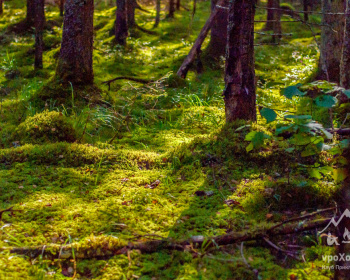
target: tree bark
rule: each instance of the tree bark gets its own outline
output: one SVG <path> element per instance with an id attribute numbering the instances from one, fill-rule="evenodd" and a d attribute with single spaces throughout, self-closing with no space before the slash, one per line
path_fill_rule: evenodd
<path id="1" fill-rule="evenodd" d="M 181 2 L 181 0 L 176 0 L 176 10 L 180 10 Z"/>
<path id="2" fill-rule="evenodd" d="M 200 53 L 202 44 L 207 36 L 209 31 L 211 28 L 213 22 L 217 15 L 218 15 L 219 9 L 215 9 L 211 14 L 209 18 L 203 27 L 201 31 L 189 53 L 180 67 L 177 73 L 178 76 L 182 78 L 186 78 L 188 71 L 190 68 L 193 62 Z M 218 5 L 222 5 L 226 0 L 219 0 Z"/>
<path id="3" fill-rule="evenodd" d="M 175 8 L 175 1 L 173 0 L 169 0 L 169 12 L 167 16 L 169 18 L 174 18 Z"/>
<path id="4" fill-rule="evenodd" d="M 128 0 L 117 0 L 116 22 L 115 27 L 115 40 L 117 44 L 125 46 L 126 44 L 126 40 L 128 36 L 127 12 L 126 1 Z"/>
<path id="5" fill-rule="evenodd" d="M 344 15 L 336 15 L 324 14 L 323 17 L 322 22 L 321 45 L 319 67 L 318 74 L 316 79 L 329 80 L 329 81 L 339 83 L 340 79 L 340 65 L 343 42 L 344 28 Z M 325 13 L 344 13 L 344 4 L 343 0 L 323 0 L 322 5 L 322 11 Z"/>
<path id="6" fill-rule="evenodd" d="M 310 0 L 303 0 L 303 10 L 307 12 L 310 6 L 309 1 Z M 309 17 L 308 13 L 304 13 L 304 21 L 307 22 L 309 18 Z"/>
<path id="7" fill-rule="evenodd" d="M 128 28 L 132 28 L 136 25 L 135 16 L 135 10 L 137 6 L 137 4 L 136 0 L 126 0 L 127 20 L 127 22 Z"/>
<path id="8" fill-rule="evenodd" d="M 63 16 L 64 14 L 64 8 L 65 0 L 60 0 L 59 2 L 60 16 Z"/>
<path id="9" fill-rule="evenodd" d="M 43 67 L 43 58 L 42 60 L 44 44 L 43 39 L 43 34 L 45 19 L 44 0 L 34 0 L 35 10 L 35 61 L 34 66 L 35 70 L 42 69 Z"/>
<path id="10" fill-rule="evenodd" d="M 265 26 L 265 30 L 273 30 L 273 22 L 275 15 L 274 17 L 275 12 L 274 7 L 275 0 L 268 0 L 267 3 L 267 21 Z"/>
<path id="11" fill-rule="evenodd" d="M 350 87 L 350 0 L 346 0 L 346 11 L 345 20 L 344 37 L 343 48 L 342 52 L 340 70 L 340 84 L 342 88 L 349 89 Z"/>
<path id="12" fill-rule="evenodd" d="M 84 85 L 93 84 L 93 77 L 94 79 L 92 62 L 93 46 L 93 24 L 94 2 L 93 0 L 67 0 L 65 6 L 65 12 L 63 28 L 63 32 L 60 55 L 58 65 L 56 72 L 57 77 L 64 83 L 68 83 Z"/>
<path id="13" fill-rule="evenodd" d="M 26 23 L 28 26 L 32 26 L 34 25 L 35 17 L 35 4 L 34 0 L 27 0 L 27 10 L 26 19 Z"/>
<path id="14" fill-rule="evenodd" d="M 161 2 L 160 0 L 156 0 L 156 14 L 154 28 L 158 27 L 158 26 L 160 22 L 160 14 L 161 6 Z"/>
<path id="15" fill-rule="evenodd" d="M 0 0 L 0 15 L 4 14 L 3 13 L 3 0 Z"/>
<path id="16" fill-rule="evenodd" d="M 273 35 L 273 42 L 278 43 L 280 40 L 282 36 L 281 33 L 282 33 L 281 20 L 281 14 L 282 14 L 280 10 L 275 10 L 274 16 L 273 27 L 273 33 L 276 34 L 280 34 L 278 35 Z M 280 8 L 280 0 L 274 0 L 274 7 L 278 9 Z"/>
<path id="17" fill-rule="evenodd" d="M 227 6 L 228 8 L 228 0 L 226 0 L 222 5 L 218 5 L 217 9 L 217 15 L 213 21 L 211 28 L 211 34 L 210 41 L 207 48 L 207 52 L 210 57 L 214 59 L 217 59 L 225 55 L 227 40 L 228 13 Z M 218 3 L 218 0 L 211 0 L 211 10 L 213 13 Z"/>
<path id="18" fill-rule="evenodd" d="M 237 0 L 230 2 L 229 10 L 228 37 L 225 73 L 225 89 L 223 94 L 225 103 L 226 121 L 232 122 L 238 119 L 256 121 L 256 102 L 254 48 L 254 16 L 255 12 L 254 1 L 248 0 Z"/>

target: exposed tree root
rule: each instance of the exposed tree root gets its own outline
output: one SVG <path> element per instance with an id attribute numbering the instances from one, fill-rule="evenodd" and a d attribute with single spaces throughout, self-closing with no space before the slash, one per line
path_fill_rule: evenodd
<path id="1" fill-rule="evenodd" d="M 6 247 L 0 248 L 0 251 L 9 251 L 15 254 L 25 255 L 34 258 L 40 255 L 49 259 L 71 259 L 74 254 L 77 259 L 96 258 L 104 258 L 116 255 L 125 254 L 130 250 L 138 250 L 142 253 L 153 253 L 162 250 L 177 250 L 182 251 L 192 245 L 200 246 L 205 242 L 211 242 L 205 246 L 212 247 L 223 246 L 247 241 L 260 240 L 267 240 L 272 237 L 282 235 L 295 234 L 295 233 L 307 231 L 318 228 L 322 228 L 330 222 L 330 218 L 307 221 L 303 223 L 281 224 L 276 225 L 268 229 L 249 232 L 235 232 L 211 238 L 207 238 L 203 236 L 196 236 L 189 240 L 179 241 L 174 241 L 170 239 L 155 240 L 135 243 L 130 243 L 126 245 L 119 242 L 111 242 L 110 240 L 86 247 L 75 243 L 63 246 L 50 244 L 50 245 L 27 247 Z"/>

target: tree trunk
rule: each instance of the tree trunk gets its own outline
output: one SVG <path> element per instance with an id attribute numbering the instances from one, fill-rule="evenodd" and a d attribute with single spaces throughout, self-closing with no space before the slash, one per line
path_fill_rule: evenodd
<path id="1" fill-rule="evenodd" d="M 176 10 L 180 10 L 181 2 L 181 0 L 176 0 Z"/>
<path id="2" fill-rule="evenodd" d="M 273 42 L 278 43 L 280 40 L 282 36 L 281 33 L 282 33 L 281 20 L 281 14 L 282 14 L 280 10 L 275 10 L 274 14 L 273 29 L 273 33 L 276 34 L 280 34 L 278 35 L 273 35 Z M 280 0 L 274 0 L 274 7 L 277 9 L 281 8 L 280 7 Z"/>
<path id="3" fill-rule="evenodd" d="M 169 18 L 174 18 L 175 7 L 175 3 L 174 0 L 169 0 L 169 12 L 167 16 Z"/>
<path id="4" fill-rule="evenodd" d="M 310 0 L 303 0 L 303 10 L 307 12 L 310 6 L 309 1 Z M 308 13 L 304 13 L 304 21 L 307 22 L 309 18 L 309 17 Z"/>
<path id="5" fill-rule="evenodd" d="M 256 104 L 254 52 L 254 16 L 255 12 L 254 1 L 248 0 L 237 0 L 230 2 L 229 10 L 228 37 L 225 73 L 225 86 L 224 95 L 226 118 L 226 122 L 232 122 L 238 119 L 256 121 Z"/>
<path id="6" fill-rule="evenodd" d="M 65 0 L 60 0 L 59 3 L 60 12 L 60 16 L 63 16 L 64 14 L 64 8 Z"/>
<path id="7" fill-rule="evenodd" d="M 0 15 L 4 14 L 3 13 L 3 0 L 0 0 Z"/>
<path id="8" fill-rule="evenodd" d="M 322 21 L 323 26 L 322 27 L 321 39 L 319 68 L 318 73 L 316 79 L 329 80 L 329 81 L 339 83 L 340 79 L 340 65 L 343 42 L 344 28 L 344 15 L 334 15 L 324 14 Z M 343 0 L 323 0 L 322 5 L 323 5 L 322 10 L 325 13 L 344 13 L 344 5 Z"/>
<path id="9" fill-rule="evenodd" d="M 161 6 L 161 2 L 160 0 L 156 0 L 156 14 L 154 28 L 158 27 L 158 26 L 160 22 L 160 16 Z"/>
<path id="10" fill-rule="evenodd" d="M 210 57 L 214 59 L 217 59 L 225 55 L 227 40 L 228 13 L 228 11 L 223 8 L 228 7 L 228 0 L 226 0 L 222 5 L 218 5 L 217 10 L 218 8 L 217 15 L 213 21 L 211 29 L 211 34 L 210 41 L 207 48 L 207 52 Z M 213 12 L 218 4 L 218 0 L 211 0 L 211 11 Z"/>
<path id="11" fill-rule="evenodd" d="M 344 38 L 342 54 L 341 58 L 340 73 L 340 83 L 341 87 L 348 89 L 350 88 L 350 0 L 346 0 L 346 14 L 345 19 Z"/>
<path id="12" fill-rule="evenodd" d="M 135 18 L 135 10 L 137 6 L 137 4 L 136 0 L 126 0 L 127 9 L 126 7 L 127 13 L 127 20 L 128 28 L 132 28 L 134 27 L 136 23 Z"/>
<path id="13" fill-rule="evenodd" d="M 45 20 L 44 0 L 36 0 L 34 1 L 35 9 L 35 61 L 34 66 L 35 70 L 42 69 L 43 67 L 43 58 L 42 60 L 43 53 L 43 49 L 44 45 L 43 40 L 43 32 Z"/>
<path id="14" fill-rule="evenodd" d="M 348 258 L 350 251 L 350 243 L 343 243 L 342 241 L 348 242 L 349 240 L 343 235 L 346 233 L 346 229 L 350 231 L 350 220 L 349 216 L 345 216 L 341 221 L 338 227 L 338 236 L 337 240 L 339 244 L 336 248 L 336 254 L 339 258 L 339 256 L 346 256 L 344 259 L 340 259 L 336 262 L 334 280 L 346 280 L 350 279 L 349 270 L 345 268 L 341 269 L 342 266 L 348 267 L 350 266 L 350 262 Z M 344 155 L 348 162 L 346 170 L 348 177 L 344 180 L 342 188 L 339 196 L 338 203 L 340 213 L 339 213 L 337 221 L 338 221 L 340 217 L 345 211 L 350 210 L 350 147 L 345 151 Z"/>
<path id="15" fill-rule="evenodd" d="M 265 30 L 273 30 L 273 21 L 275 17 L 274 15 L 275 13 L 274 6 L 275 0 L 268 0 L 267 3 L 267 21 L 265 26 Z"/>
<path id="16" fill-rule="evenodd" d="M 219 9 L 215 9 L 211 14 L 209 18 L 203 27 L 201 31 L 189 53 L 180 67 L 177 73 L 178 76 L 182 78 L 186 78 L 187 73 L 193 62 L 199 55 L 201 51 L 201 47 L 208 33 L 211 28 L 213 22 L 217 15 L 218 15 Z M 219 0 L 218 5 L 222 5 L 226 0 Z"/>
<path id="17" fill-rule="evenodd" d="M 68 83 L 84 85 L 93 84 L 93 67 L 92 63 L 93 45 L 93 24 L 94 2 L 93 0 L 67 0 L 65 6 L 65 12 L 61 48 L 58 66 L 56 72 L 57 77 L 64 83 Z"/>
<path id="18" fill-rule="evenodd" d="M 116 22 L 115 27 L 115 40 L 117 44 L 125 46 L 126 44 L 126 40 L 128 36 L 127 12 L 126 1 L 128 0 L 117 0 Z"/>
<path id="19" fill-rule="evenodd" d="M 34 0 L 27 0 L 27 9 L 26 22 L 28 26 L 32 26 L 34 25 L 35 17 L 35 4 Z"/>

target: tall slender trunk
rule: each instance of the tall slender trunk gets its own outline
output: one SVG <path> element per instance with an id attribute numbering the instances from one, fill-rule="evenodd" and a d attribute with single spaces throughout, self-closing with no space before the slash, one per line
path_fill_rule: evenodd
<path id="1" fill-rule="evenodd" d="M 170 18 L 174 18 L 175 8 L 175 1 L 173 0 L 169 0 L 169 11 L 167 17 Z"/>
<path id="2" fill-rule="evenodd" d="M 56 76 L 64 83 L 80 84 L 83 85 L 93 84 L 93 66 L 92 62 L 93 46 L 93 24 L 94 2 L 93 0 L 67 0 L 65 6 L 65 10 L 61 48 L 58 65 L 56 72 Z"/>
<path id="3" fill-rule="evenodd" d="M 27 7 L 26 22 L 28 26 L 32 26 L 34 25 L 35 17 L 35 4 L 34 0 L 27 0 Z"/>
<path id="4" fill-rule="evenodd" d="M 115 25 L 115 40 L 117 44 L 122 45 L 126 45 L 126 40 L 128 36 L 127 12 L 126 1 L 128 0 L 117 0 L 116 22 Z"/>
<path id="5" fill-rule="evenodd" d="M 278 43 L 282 36 L 281 33 L 282 33 L 281 20 L 281 11 L 279 10 L 275 10 L 274 14 L 273 23 L 273 33 L 276 34 L 280 34 L 278 35 L 273 35 L 273 42 Z M 273 0 L 274 2 L 274 8 L 279 9 L 280 7 L 280 0 Z"/>
<path id="6" fill-rule="evenodd" d="M 181 0 L 176 0 L 176 10 L 180 10 L 181 2 Z"/>
<path id="7" fill-rule="evenodd" d="M 319 68 L 318 72 L 317 79 L 328 80 L 334 82 L 339 83 L 340 79 L 340 63 L 343 43 L 344 27 L 344 16 L 340 15 L 328 14 L 331 13 L 344 13 L 344 0 L 322 0 L 322 9 L 323 13 L 322 26 Z"/>
<path id="8" fill-rule="evenodd" d="M 44 0 L 34 0 L 35 10 L 35 60 L 34 67 L 37 71 L 37 69 L 42 69 L 43 67 L 43 49 L 44 45 L 43 40 L 43 34 L 45 19 Z"/>
<path id="9" fill-rule="evenodd" d="M 213 22 L 211 29 L 211 34 L 209 43 L 207 48 L 207 52 L 210 57 L 214 59 L 218 59 L 220 57 L 225 55 L 227 39 L 228 14 L 228 12 L 225 8 L 230 4 L 226 0 L 221 7 L 216 7 L 218 3 L 218 0 L 211 0 L 211 13 L 217 8 L 218 9 L 218 13 Z"/>
<path id="10" fill-rule="evenodd" d="M 267 21 L 265 26 L 265 30 L 273 30 L 273 23 L 275 11 L 273 8 L 274 8 L 274 0 L 268 0 L 267 3 Z"/>
<path id="11" fill-rule="evenodd" d="M 306 11 L 306 13 L 304 13 L 304 21 L 305 21 L 307 22 L 309 18 L 309 16 L 307 12 L 308 11 L 309 7 L 310 7 L 309 2 L 309 0 L 303 0 L 303 10 Z"/>
<path id="12" fill-rule="evenodd" d="M 344 38 L 343 47 L 341 59 L 340 72 L 340 85 L 345 88 L 348 89 L 350 88 L 350 0 L 346 0 L 346 12 L 345 19 Z"/>
<path id="13" fill-rule="evenodd" d="M 156 14 L 154 28 L 158 26 L 160 22 L 160 18 L 161 4 L 161 0 L 156 0 Z"/>
<path id="14" fill-rule="evenodd" d="M 256 102 L 254 49 L 254 16 L 255 12 L 254 1 L 248 0 L 236 0 L 230 2 L 229 12 L 228 35 L 227 51 L 225 71 L 225 86 L 224 95 L 226 118 L 227 123 L 240 119 L 256 121 Z"/>
<path id="15" fill-rule="evenodd" d="M 63 16 L 64 14 L 64 8 L 65 0 L 60 0 L 59 2 L 60 16 Z"/>

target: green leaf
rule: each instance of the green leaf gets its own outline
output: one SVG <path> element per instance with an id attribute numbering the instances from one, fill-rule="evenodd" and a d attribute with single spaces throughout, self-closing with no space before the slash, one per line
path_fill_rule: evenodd
<path id="1" fill-rule="evenodd" d="M 329 95 L 324 95 L 317 97 L 315 100 L 315 104 L 320 107 L 329 108 L 331 108 L 336 105 L 337 101 L 338 101 L 337 98 L 334 97 Z"/>
<path id="2" fill-rule="evenodd" d="M 254 146 L 252 142 L 246 147 L 246 151 L 249 152 L 253 150 L 254 148 Z"/>
<path id="3" fill-rule="evenodd" d="M 290 124 L 286 126 L 283 126 L 277 127 L 275 131 L 276 135 L 278 135 L 286 131 L 288 131 L 295 126 L 294 124 Z"/>
<path id="4" fill-rule="evenodd" d="M 264 140 L 270 138 L 270 136 L 262 132 L 259 132 L 253 131 L 249 133 L 248 133 L 245 138 L 246 141 L 251 141 L 251 142 L 246 149 L 247 151 L 248 152 L 252 150 L 253 148 L 257 148 L 261 147 L 264 143 Z"/>
<path id="5" fill-rule="evenodd" d="M 294 151 L 296 149 L 294 148 L 288 148 L 284 150 L 289 153 L 290 153 Z"/>
<path id="6" fill-rule="evenodd" d="M 291 99 L 292 99 L 293 96 L 302 96 L 306 95 L 306 92 L 301 92 L 298 88 L 297 86 L 289 86 L 289 87 L 282 89 L 281 88 L 281 92 L 286 98 Z"/>
<path id="7" fill-rule="evenodd" d="M 267 123 L 273 122 L 277 117 L 277 116 L 276 112 L 272 109 L 268 108 L 262 108 L 260 111 L 261 116 L 264 117 L 267 121 Z"/>
<path id="8" fill-rule="evenodd" d="M 333 178 L 337 184 L 338 183 L 339 183 L 345 180 L 347 176 L 346 171 L 346 170 L 342 168 L 337 168 L 339 169 L 333 169 Z"/>
<path id="9" fill-rule="evenodd" d="M 296 145 L 306 145 L 310 143 L 312 138 L 313 137 L 309 137 L 311 136 L 303 133 L 299 133 L 294 135 L 293 136 L 290 140 L 290 143 Z"/>
<path id="10" fill-rule="evenodd" d="M 350 97 L 350 90 L 343 90 L 343 92 L 349 99 Z"/>
<path id="11" fill-rule="evenodd" d="M 313 178 L 320 179 L 322 178 L 322 176 L 321 172 L 319 172 L 318 168 L 312 168 L 308 170 L 309 176 Z"/>

